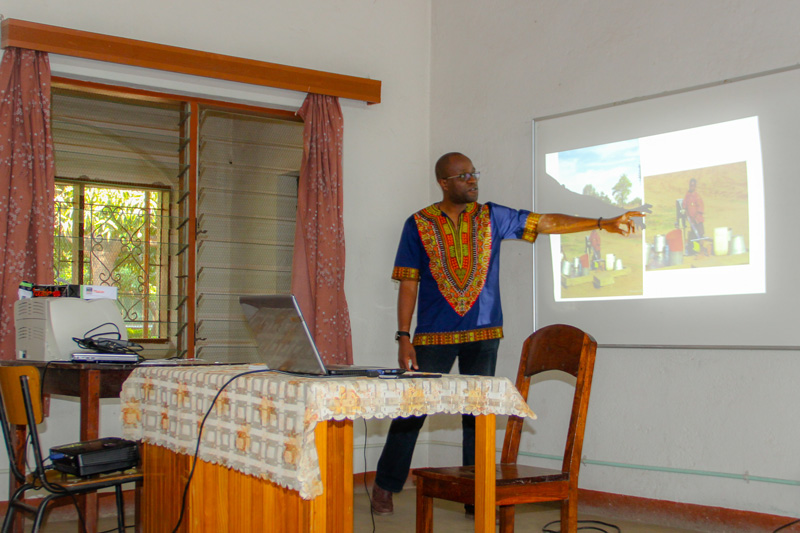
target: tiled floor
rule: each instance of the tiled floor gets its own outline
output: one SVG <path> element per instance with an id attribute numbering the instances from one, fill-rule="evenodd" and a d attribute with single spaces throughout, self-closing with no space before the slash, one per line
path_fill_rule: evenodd
<path id="1" fill-rule="evenodd" d="M 415 518 L 416 500 L 413 488 L 405 490 L 394 497 L 395 511 L 392 516 L 374 516 L 374 522 L 369 510 L 369 502 L 363 485 L 356 485 L 354 502 L 355 508 L 354 533 L 407 533 L 415 531 Z M 579 520 L 594 520 L 598 522 L 579 524 L 586 531 L 598 532 L 649 533 L 685 533 L 696 530 L 680 529 L 630 521 L 619 518 L 594 516 L 579 512 Z M 559 511 L 557 505 L 545 504 L 517 506 L 515 530 L 518 533 L 542 533 L 546 524 L 559 520 Z M 460 504 L 435 500 L 434 521 L 434 531 L 448 533 L 473 532 L 475 527 L 472 519 L 466 517 Z M 48 521 L 43 529 L 44 533 L 74 533 L 78 530 L 76 521 L 62 522 Z M 114 516 L 103 518 L 100 523 L 99 531 L 115 531 L 116 521 Z M 557 522 L 548 529 L 555 532 L 561 531 Z M 129 525 L 133 523 L 133 517 L 129 516 L 126 521 Z M 30 521 L 26 521 L 26 531 L 30 531 Z M 250 532 L 229 532 L 233 533 L 252 533 Z"/>
<path id="2" fill-rule="evenodd" d="M 416 503 L 414 489 L 406 490 L 394 496 L 395 512 L 390 516 L 374 516 L 374 525 L 369 509 L 369 501 L 363 486 L 356 486 L 354 502 L 355 510 L 354 529 L 355 533 L 407 533 L 415 531 L 415 515 Z M 474 521 L 464 515 L 463 506 L 449 502 L 435 500 L 434 527 L 435 532 L 457 533 L 474 531 Z M 522 533 L 532 532 L 542 533 L 545 525 L 559 518 L 558 506 L 547 504 L 517 506 L 515 532 Z M 690 530 L 662 527 L 605 517 L 599 517 L 580 514 L 579 520 L 595 520 L 617 526 L 622 533 L 682 533 Z M 76 521 L 64 522 L 48 521 L 43 529 L 44 533 L 74 533 L 78 530 Z M 587 531 L 616 532 L 616 528 L 596 523 L 586 523 Z M 115 530 L 116 520 L 114 516 L 101 519 L 99 531 Z M 557 522 L 549 528 L 557 532 L 560 528 Z M 133 524 L 133 516 L 126 518 L 126 524 Z M 26 521 L 26 532 L 30 527 L 30 521 Z M 252 533 L 250 532 L 229 532 L 233 533 Z"/>
<path id="3" fill-rule="evenodd" d="M 355 487 L 355 515 L 354 532 L 359 533 L 386 533 L 413 532 L 415 528 L 416 498 L 414 490 L 406 490 L 394 496 L 395 513 L 390 516 L 374 516 L 374 529 L 369 509 L 369 502 L 363 487 Z M 548 504 L 516 506 L 515 532 L 520 533 L 542 533 L 545 525 L 559 518 L 559 506 Z M 470 532 L 474 531 L 474 523 L 472 519 L 465 517 L 462 505 L 435 499 L 434 520 L 434 531 L 438 532 L 453 533 Z M 689 530 L 662 527 L 607 518 L 588 516 L 579 513 L 579 520 L 595 520 L 617 526 L 623 533 L 685 533 Z M 596 523 L 585 523 L 586 531 L 617 532 L 616 528 Z M 558 532 L 561 528 L 557 522 L 548 529 Z"/>

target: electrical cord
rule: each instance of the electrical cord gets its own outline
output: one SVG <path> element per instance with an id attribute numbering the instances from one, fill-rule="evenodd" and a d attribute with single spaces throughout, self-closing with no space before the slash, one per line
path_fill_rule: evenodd
<path id="1" fill-rule="evenodd" d="M 69 495 L 75 507 L 81 529 L 84 533 L 88 533 L 88 528 L 87 526 L 77 498 L 77 494 L 68 490 L 64 487 L 62 485 L 50 482 L 50 486 L 57 490 L 55 491 Z M 98 533 L 111 533 L 115 531 L 119 531 L 119 528 L 115 528 L 107 530 Z M 48 466 L 45 465 L 45 471 L 54 468 L 52 465 Z M 125 529 L 134 528 L 136 524 L 125 526 Z M 46 476 L 46 472 L 42 472 L 42 476 Z M 47 460 L 52 460 L 49 455 Z"/>
<path id="2" fill-rule="evenodd" d="M 579 520 L 577 524 L 585 524 L 584 526 L 580 526 L 576 529 L 587 531 L 591 530 L 598 531 L 605 533 L 609 533 L 613 531 L 617 533 L 621 533 L 621 529 L 616 525 L 599 521 L 587 520 Z M 365 475 L 363 479 L 364 488 L 368 498 L 370 510 L 370 514 L 372 521 L 373 533 L 375 533 L 376 529 L 374 514 L 372 507 L 372 502 Z M 548 529 L 555 524 L 560 524 L 560 520 L 556 520 L 545 524 L 542 529 L 542 533 L 560 533 L 560 530 Z M 366 419 L 363 419 L 365 429 L 363 453 L 365 469 L 366 472 L 367 460 L 366 450 L 367 444 L 367 432 L 368 428 Z M 786 525 L 778 529 L 782 529 L 800 521 L 800 519 Z M 594 524 L 611 528 L 610 530 L 602 527 L 595 526 Z"/>
<path id="3" fill-rule="evenodd" d="M 136 355 L 143 350 L 143 346 L 134 342 L 123 340 L 118 326 L 111 322 L 107 322 L 89 330 L 85 333 L 83 338 L 73 337 L 73 341 L 82 349 L 92 350 L 101 353 L 118 353 Z M 115 331 L 107 331 L 95 332 L 106 326 L 112 326 Z"/>
<path id="4" fill-rule="evenodd" d="M 182 495 L 180 512 L 177 523 L 171 533 L 176 533 L 179 529 L 185 514 L 188 492 L 191 483 L 198 459 L 200 446 L 202 441 L 202 432 L 206 421 L 212 411 L 215 404 L 220 395 L 227 386 L 235 380 L 239 378 L 247 375 L 259 373 L 276 372 L 275 370 L 269 369 L 259 369 L 243 372 L 235 375 L 225 382 L 214 397 L 199 426 L 198 430 L 197 445 L 193 456 L 191 469 L 187 478 L 185 487 Z"/>
<path id="5" fill-rule="evenodd" d="M 51 483 L 49 484 L 58 493 L 66 494 L 70 496 L 76 509 L 81 527 L 84 533 L 88 533 L 84 518 L 81 512 L 75 495 L 59 484 Z M 23 467 L 24 471 L 23 473 L 31 471 L 30 465 L 28 463 L 28 449 L 33 446 L 32 432 L 28 431 L 25 438 L 23 459 L 24 463 Z M 41 479 L 46 477 L 46 472 L 49 468 L 44 465 L 44 461 L 50 458 L 42 459 L 43 470 L 39 472 L 39 476 L 33 474 L 33 490 L 39 490 L 45 487 Z M 43 391 L 44 389 L 43 384 L 47 369 L 50 363 L 55 361 L 46 362 L 42 375 L 40 389 L 40 393 L 43 401 L 44 395 Z"/>
<path id="6" fill-rule="evenodd" d="M 776 533 L 789 527 L 795 524 L 800 523 L 800 519 L 797 519 L 781 526 L 774 530 L 773 533 Z"/>
<path id="7" fill-rule="evenodd" d="M 610 533 L 610 531 L 614 531 L 617 533 L 621 533 L 621 529 L 616 525 L 594 520 L 577 520 L 578 525 L 577 530 L 581 530 L 588 531 L 588 530 L 604 532 L 605 533 Z M 560 533 L 560 530 L 547 529 L 556 524 L 560 524 L 561 520 L 559 519 L 545 524 L 542 528 L 542 533 Z M 613 528 L 611 529 L 605 529 L 604 527 Z M 579 524 L 586 524 L 582 526 Z"/>
<path id="8" fill-rule="evenodd" d="M 76 494 L 68 490 L 62 485 L 50 482 L 49 485 L 54 488 L 56 492 L 69 495 L 75 507 L 81 529 L 84 533 L 88 533 L 88 529 L 77 499 Z M 51 360 L 45 363 L 41 374 L 40 387 L 41 405 L 44 406 L 44 396 L 45 398 L 44 388 L 45 380 L 49 366 L 56 361 Z M 31 432 L 27 432 L 25 446 L 25 468 L 28 472 L 30 468 L 27 462 L 27 449 L 33 445 Z M 46 471 L 53 468 L 52 464 L 48 465 L 43 464 L 47 461 L 53 461 L 49 454 L 47 457 L 42 460 L 44 470 L 40 473 L 42 477 L 46 477 Z M 43 486 L 41 479 L 37 478 L 38 483 L 34 481 L 34 489 L 41 489 Z M 115 528 L 100 533 L 110 533 L 119 529 Z M 135 526 L 126 526 L 126 530 L 130 527 L 136 527 Z M 112 322 L 107 324 L 115 325 Z"/>
<path id="9" fill-rule="evenodd" d="M 143 350 L 143 346 L 129 341 L 101 338 L 73 338 L 80 348 L 88 350 L 92 350 L 100 353 L 131 354 L 136 355 Z"/>
<path id="10" fill-rule="evenodd" d="M 75 493 L 68 490 L 62 485 L 50 482 L 49 484 L 55 493 L 59 493 L 69 495 L 75 507 L 81 529 L 84 533 L 88 533 L 88 531 L 84 517 L 82 513 Z M 40 474 L 41 477 L 36 480 L 40 483 L 34 483 L 34 489 L 38 490 L 44 488 L 40 478 L 46 478 L 46 472 L 49 468 L 46 467 Z"/>
<path id="11" fill-rule="evenodd" d="M 79 522 L 84 533 L 88 533 L 88 528 L 87 528 L 83 514 L 80 509 L 80 506 L 77 499 L 76 494 L 72 493 L 69 493 L 74 505 L 79 518 Z M 59 485 L 50 485 L 61 488 L 65 491 L 63 492 L 69 492 Z"/>
<path id="12" fill-rule="evenodd" d="M 45 402 L 45 392 L 44 394 L 45 386 L 45 380 L 49 366 L 55 361 L 50 360 L 46 362 L 41 374 L 40 392 L 41 400 L 41 404 L 44 409 Z"/>
<path id="13" fill-rule="evenodd" d="M 81 529 L 84 533 L 88 533 L 88 529 L 78 501 L 76 493 L 69 491 L 60 484 L 56 484 L 51 482 L 50 486 L 57 490 L 55 492 L 61 492 L 70 496 L 76 511 Z M 115 531 L 119 531 L 119 528 L 115 528 L 107 530 L 98 533 L 111 533 Z M 125 526 L 125 530 L 136 527 L 136 523 L 131 525 Z M 42 476 L 46 475 L 43 471 Z"/>
<path id="14" fill-rule="evenodd" d="M 108 530 L 107 530 L 97 533 L 112 533 L 116 531 L 119 531 L 119 528 L 113 528 Z M 136 526 L 136 524 L 131 524 L 133 525 L 126 525 L 125 527 L 126 531 L 128 529 L 135 528 Z"/>
<path id="15" fill-rule="evenodd" d="M 69 491 L 61 485 L 52 482 L 48 484 L 53 488 L 55 493 L 61 493 L 70 496 L 76 509 L 81 529 L 84 533 L 88 533 L 87 527 L 83 515 L 81 511 L 75 494 Z M 42 478 L 46 478 L 46 472 L 49 468 L 43 465 L 44 469 L 39 474 L 39 476 L 34 475 L 34 481 L 33 486 L 34 490 L 39 490 L 43 488 Z M 30 470 L 28 463 L 27 465 L 28 447 L 33 446 L 31 433 L 30 432 L 26 435 L 25 454 L 25 467 L 26 471 Z"/>
<path id="16" fill-rule="evenodd" d="M 368 499 L 370 512 L 370 516 L 372 521 L 372 529 L 373 533 L 375 533 L 376 529 L 374 513 L 372 506 L 372 502 L 366 479 L 367 457 L 366 451 L 367 445 L 367 434 L 368 428 L 366 419 L 362 419 L 365 427 L 364 434 L 364 445 L 363 450 L 364 464 L 365 474 L 363 478 L 363 482 L 366 494 Z"/>

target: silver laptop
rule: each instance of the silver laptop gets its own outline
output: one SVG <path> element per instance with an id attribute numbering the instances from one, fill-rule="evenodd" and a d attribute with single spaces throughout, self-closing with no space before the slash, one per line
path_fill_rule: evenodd
<path id="1" fill-rule="evenodd" d="M 139 355 L 135 353 L 107 353 L 101 352 L 88 351 L 84 352 L 76 352 L 70 355 L 73 362 L 98 363 L 117 363 L 121 364 L 130 363 L 137 363 L 139 359 Z"/>
<path id="2" fill-rule="evenodd" d="M 405 369 L 344 365 L 325 365 L 322 360 L 294 295 L 266 295 L 262 296 L 240 296 L 240 303 L 250 327 L 254 334 L 260 356 L 270 369 L 302 374 L 337 376 L 374 376 L 403 374 Z"/>

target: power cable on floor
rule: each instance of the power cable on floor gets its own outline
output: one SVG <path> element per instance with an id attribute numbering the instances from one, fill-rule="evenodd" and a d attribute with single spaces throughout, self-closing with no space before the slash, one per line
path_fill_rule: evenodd
<path id="1" fill-rule="evenodd" d="M 621 529 L 616 525 L 594 520 L 578 520 L 577 523 L 578 524 L 577 531 L 599 531 L 605 533 L 610 533 L 613 531 L 617 533 L 621 533 Z M 548 529 L 555 524 L 560 524 L 561 520 L 555 520 L 544 525 L 542 529 L 542 533 L 560 533 L 561 530 Z M 605 529 L 606 527 L 612 529 Z"/>
<path id="2" fill-rule="evenodd" d="M 362 419 L 364 423 L 365 428 L 364 441 L 363 453 L 364 461 L 364 475 L 363 480 L 365 491 L 367 495 L 372 523 L 372 532 L 375 533 L 376 529 L 374 514 L 371 497 L 368 487 L 366 479 L 367 463 L 367 456 L 366 452 L 367 444 L 367 424 L 366 419 Z"/>
<path id="3" fill-rule="evenodd" d="M 772 532 L 776 533 L 789 527 L 795 524 L 800 523 L 800 519 L 798 519 L 779 527 Z"/>

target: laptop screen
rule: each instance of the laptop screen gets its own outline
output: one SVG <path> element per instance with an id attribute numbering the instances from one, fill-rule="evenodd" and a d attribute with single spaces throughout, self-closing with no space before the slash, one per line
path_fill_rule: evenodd
<path id="1" fill-rule="evenodd" d="M 325 374 L 326 370 L 314 345 L 296 301 L 293 295 L 268 295 L 264 296 L 240 296 L 240 304 L 255 338 L 260 356 L 270 369 L 313 374 Z"/>

